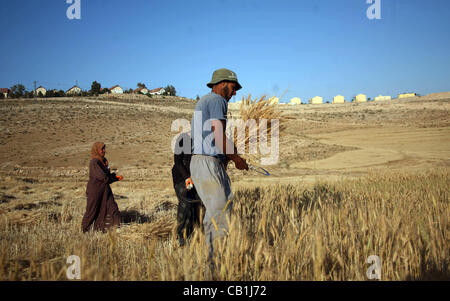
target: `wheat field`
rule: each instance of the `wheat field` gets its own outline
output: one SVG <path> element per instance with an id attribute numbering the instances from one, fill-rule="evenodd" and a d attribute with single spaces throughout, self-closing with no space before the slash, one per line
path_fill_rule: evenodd
<path id="1" fill-rule="evenodd" d="M 193 104 L 187 101 L 151 100 L 138 101 L 81 99 L 39 101 L 7 100 L 1 105 L 0 130 L 0 280 L 67 280 L 68 256 L 77 255 L 81 261 L 81 280 L 232 281 L 368 280 L 369 258 L 372 254 L 380 258 L 380 280 L 450 280 L 449 137 L 449 99 L 374 104 L 284 107 L 283 114 L 291 116 L 284 121 L 280 141 L 280 156 L 278 164 L 270 167 L 271 178 L 229 169 L 235 196 L 228 237 L 216 242 L 213 270 L 209 269 L 205 239 L 201 229 L 197 229 L 187 245 L 180 248 L 174 236 L 177 200 L 172 187 L 170 172 L 172 164 L 170 123 L 178 117 L 190 120 Z M 81 221 L 86 205 L 85 191 L 90 147 L 98 139 L 106 142 L 108 160 L 126 179 L 111 186 L 123 218 L 120 232 L 82 234 Z M 234 110 L 233 117 L 242 112 Z"/>
<path id="2" fill-rule="evenodd" d="M 3 215 L 0 226 L 1 239 L 0 280 L 66 280 L 66 258 L 73 253 L 81 258 L 81 276 L 83 280 L 228 280 L 232 281 L 291 280 L 367 280 L 366 272 L 369 266 L 366 261 L 370 255 L 378 255 L 381 261 L 381 280 L 448 280 L 450 275 L 449 258 L 449 206 L 448 171 L 438 170 L 418 174 L 392 173 L 376 174 L 357 180 L 334 183 L 318 183 L 311 189 L 296 185 L 241 189 L 236 192 L 228 237 L 216 243 L 214 275 L 206 273 L 207 252 L 202 232 L 198 229 L 186 247 L 178 247 L 173 235 L 175 218 L 168 213 L 138 229 L 128 226 L 122 227 L 120 232 L 82 234 L 79 230 L 79 218 L 83 212 L 75 203 L 64 206 L 57 214 L 57 221 L 46 213 L 34 216 L 32 221 L 10 220 Z"/>

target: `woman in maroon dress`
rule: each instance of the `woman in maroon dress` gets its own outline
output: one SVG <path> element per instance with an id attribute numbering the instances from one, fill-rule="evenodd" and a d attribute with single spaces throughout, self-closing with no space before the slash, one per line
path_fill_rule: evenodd
<path id="1" fill-rule="evenodd" d="M 87 233 L 93 223 L 94 230 L 104 232 L 111 227 L 120 227 L 120 214 L 117 203 L 115 201 L 110 185 L 113 182 L 122 180 L 123 177 L 110 172 L 107 159 L 105 158 L 106 150 L 106 145 L 102 142 L 95 142 L 91 151 L 91 159 L 89 167 L 89 179 L 86 190 L 87 202 L 86 211 L 83 217 L 82 224 L 82 231 Z"/>

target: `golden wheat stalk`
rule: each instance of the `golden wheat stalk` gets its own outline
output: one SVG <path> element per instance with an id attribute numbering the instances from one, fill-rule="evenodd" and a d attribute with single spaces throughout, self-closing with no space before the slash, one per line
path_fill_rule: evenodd
<path id="1" fill-rule="evenodd" d="M 236 126 L 232 133 L 233 141 L 236 147 L 240 147 L 243 149 L 247 159 L 256 159 L 260 154 L 256 146 L 258 142 L 265 141 L 271 141 L 273 131 L 276 131 L 274 120 L 277 120 L 278 126 L 278 136 L 286 129 L 285 120 L 286 122 L 286 116 L 282 116 L 282 112 L 278 108 L 276 103 L 272 102 L 272 98 L 267 99 L 265 95 L 259 98 L 252 99 L 251 94 L 249 94 L 247 98 L 243 97 L 240 107 L 239 114 L 239 118 L 232 118 L 232 121 Z M 238 132 L 243 130 L 242 127 L 245 127 L 245 134 L 238 135 Z M 252 152 L 252 146 L 256 153 Z"/>

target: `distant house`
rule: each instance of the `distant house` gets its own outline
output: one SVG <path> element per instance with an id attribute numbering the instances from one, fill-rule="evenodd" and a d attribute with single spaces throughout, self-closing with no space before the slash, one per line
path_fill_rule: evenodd
<path id="1" fill-rule="evenodd" d="M 73 87 L 66 91 L 66 95 L 80 95 L 82 91 L 81 92 L 81 88 L 77 86 L 73 86 Z"/>
<path id="2" fill-rule="evenodd" d="M 358 94 L 353 100 L 353 102 L 358 103 L 362 103 L 367 102 L 367 96 L 363 94 Z"/>
<path id="3" fill-rule="evenodd" d="M 405 98 L 414 97 L 418 95 L 415 93 L 401 93 L 403 94 L 398 94 L 398 98 L 400 99 L 401 98 Z"/>
<path id="4" fill-rule="evenodd" d="M 316 96 L 314 97 L 310 99 L 309 98 L 309 103 L 312 104 L 322 104 L 323 102 L 323 98 L 319 96 Z"/>
<path id="5" fill-rule="evenodd" d="M 391 96 L 387 96 L 379 95 L 375 97 L 374 100 L 375 101 L 382 101 L 391 100 Z"/>
<path id="6" fill-rule="evenodd" d="M 336 95 L 333 99 L 332 103 L 335 104 L 340 104 L 345 103 L 345 99 L 344 96 L 340 95 Z"/>
<path id="7" fill-rule="evenodd" d="M 151 90 L 148 92 L 152 95 L 161 95 L 165 93 L 166 92 L 164 88 L 158 88 Z"/>
<path id="8" fill-rule="evenodd" d="M 35 90 L 36 96 L 40 95 L 39 94 L 39 92 L 42 93 L 43 96 L 45 96 L 47 91 L 44 87 L 41 86 L 39 87 Z"/>
<path id="9" fill-rule="evenodd" d="M 0 93 L 3 93 L 4 98 L 7 98 L 9 94 L 9 89 L 7 88 L 0 88 Z"/>
<path id="10" fill-rule="evenodd" d="M 301 99 L 297 97 L 293 97 L 295 98 L 290 99 L 290 102 L 288 102 L 292 105 L 302 104 L 301 103 Z"/>
<path id="11" fill-rule="evenodd" d="M 118 94 L 123 94 L 123 89 L 118 85 L 116 85 L 114 86 L 109 89 L 111 93 Z"/>
<path id="12" fill-rule="evenodd" d="M 139 92 L 143 94 L 148 94 L 149 92 L 149 90 L 148 89 L 144 87 L 145 88 L 138 88 L 133 91 L 133 93 L 138 94 Z"/>

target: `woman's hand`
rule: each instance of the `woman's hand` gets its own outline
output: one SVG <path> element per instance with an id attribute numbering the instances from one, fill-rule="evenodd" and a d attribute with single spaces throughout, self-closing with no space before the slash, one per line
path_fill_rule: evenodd
<path id="1" fill-rule="evenodd" d="M 189 178 L 185 180 L 185 185 L 187 190 L 189 190 L 193 188 L 193 182 L 191 178 L 189 176 Z"/>

